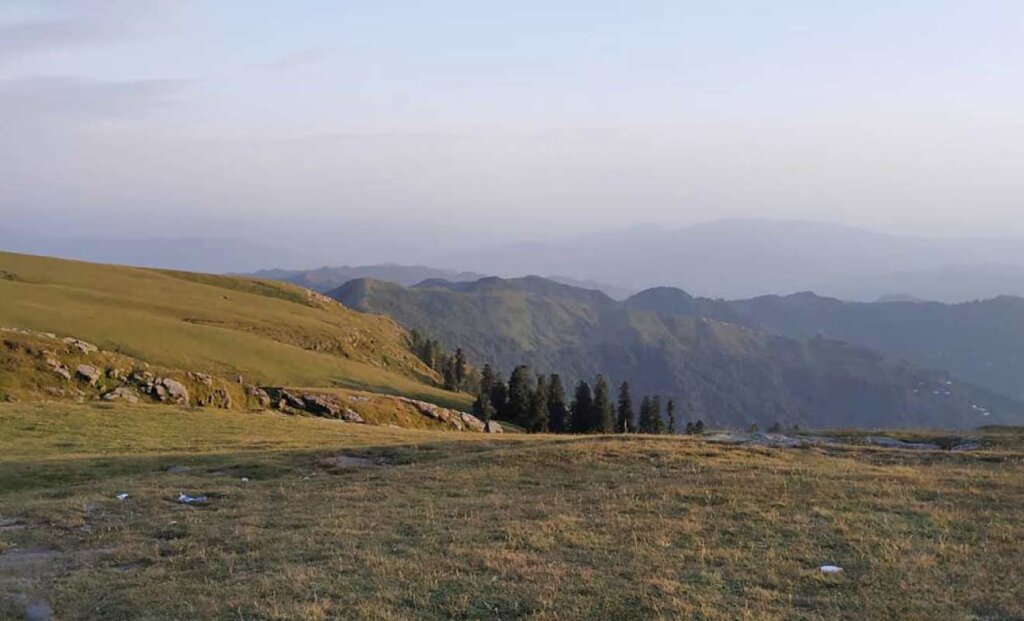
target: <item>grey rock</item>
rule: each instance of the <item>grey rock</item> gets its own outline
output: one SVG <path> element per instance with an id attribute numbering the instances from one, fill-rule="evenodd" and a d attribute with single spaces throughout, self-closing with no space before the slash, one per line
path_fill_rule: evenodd
<path id="1" fill-rule="evenodd" d="M 165 470 L 166 473 L 171 474 L 186 474 L 191 472 L 192 468 L 188 466 L 182 465 L 176 465 L 170 467 Z"/>
<path id="2" fill-rule="evenodd" d="M 26 621 L 49 621 L 53 619 L 53 610 L 47 602 L 41 601 L 37 601 L 26 606 L 24 614 Z"/>
<path id="3" fill-rule="evenodd" d="M 166 389 L 167 400 L 177 404 L 187 404 L 189 400 L 189 394 L 186 388 L 182 383 L 170 378 L 164 378 L 158 382 Z"/>
<path id="4" fill-rule="evenodd" d="M 105 401 L 124 401 L 130 403 L 138 403 L 139 399 L 138 395 L 134 391 L 127 387 L 121 386 L 123 387 L 118 387 L 104 394 L 101 398 Z"/>
<path id="5" fill-rule="evenodd" d="M 271 404 L 271 399 L 268 393 L 260 387 L 254 386 L 250 386 L 248 389 L 248 394 L 255 399 L 261 408 L 268 408 Z"/>
<path id="6" fill-rule="evenodd" d="M 91 365 L 82 364 L 77 367 L 76 372 L 77 376 L 87 381 L 91 385 L 95 384 L 101 376 L 101 373 L 99 369 Z"/>
<path id="7" fill-rule="evenodd" d="M 504 431 L 501 425 L 496 421 L 491 420 L 486 423 L 485 428 L 486 433 L 503 433 Z"/>
<path id="8" fill-rule="evenodd" d="M 365 423 L 365 421 L 359 413 L 355 411 L 350 408 L 346 408 L 343 416 L 343 420 L 354 423 Z"/>

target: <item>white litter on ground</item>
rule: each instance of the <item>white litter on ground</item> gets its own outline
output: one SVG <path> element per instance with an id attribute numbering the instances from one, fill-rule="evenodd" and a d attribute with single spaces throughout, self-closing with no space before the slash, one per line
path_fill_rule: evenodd
<path id="1" fill-rule="evenodd" d="M 204 496 L 194 497 L 181 493 L 178 498 L 178 502 L 184 504 L 199 504 L 206 503 L 208 499 Z"/>
<path id="2" fill-rule="evenodd" d="M 245 483 L 249 482 L 249 478 L 247 477 L 241 477 L 241 482 Z"/>
<path id="3" fill-rule="evenodd" d="M 115 498 L 119 500 L 123 501 L 130 497 L 128 493 L 122 493 L 115 494 Z"/>
<path id="4" fill-rule="evenodd" d="M 832 575 L 842 573 L 844 570 L 840 567 L 832 565 L 825 565 L 820 567 L 820 571 L 825 574 Z"/>

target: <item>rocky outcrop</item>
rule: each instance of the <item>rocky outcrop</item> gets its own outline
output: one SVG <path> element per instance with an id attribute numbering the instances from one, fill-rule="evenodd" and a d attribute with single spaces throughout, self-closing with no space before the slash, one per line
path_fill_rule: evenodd
<path id="1" fill-rule="evenodd" d="M 94 366 L 85 364 L 80 364 L 76 369 L 76 376 L 85 381 L 90 385 L 94 385 L 100 378 L 102 374 L 100 370 Z"/>
<path id="2" fill-rule="evenodd" d="M 271 389 L 272 394 L 269 399 L 271 403 L 275 403 L 279 409 L 298 411 L 326 418 L 343 420 L 347 422 L 361 423 L 365 422 L 361 415 L 350 408 L 344 407 L 337 396 L 319 393 L 309 393 L 297 394 L 291 391 L 283 389 Z"/>
<path id="3" fill-rule="evenodd" d="M 258 386 L 250 386 L 247 390 L 249 396 L 254 399 L 260 408 L 269 408 L 271 405 L 271 399 L 268 393 Z"/>
<path id="4" fill-rule="evenodd" d="M 170 378 L 157 378 L 143 385 L 141 389 L 152 397 L 161 402 L 183 405 L 189 404 L 189 393 L 186 387 L 182 383 Z"/>
<path id="5" fill-rule="evenodd" d="M 101 399 L 105 401 L 123 401 L 129 403 L 139 403 L 139 396 L 131 389 L 124 386 L 120 386 L 102 395 Z"/>

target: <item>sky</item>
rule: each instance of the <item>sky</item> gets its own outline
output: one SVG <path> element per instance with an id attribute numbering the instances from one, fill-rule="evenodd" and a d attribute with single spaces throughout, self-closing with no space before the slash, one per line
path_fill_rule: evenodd
<path id="1" fill-rule="evenodd" d="M 100 0 L 0 1 L 0 227 L 27 236 L 219 236 L 327 246 L 337 261 L 411 260 L 435 248 L 583 234 L 641 224 L 679 227 L 724 218 L 808 219 L 914 235 L 1024 236 L 1024 5 L 1019 0 L 695 1 L 394 2 L 383 0 L 269 2 Z"/>

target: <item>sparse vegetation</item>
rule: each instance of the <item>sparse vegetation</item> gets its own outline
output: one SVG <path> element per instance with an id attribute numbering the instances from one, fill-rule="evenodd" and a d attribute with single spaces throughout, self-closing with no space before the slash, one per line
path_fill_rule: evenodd
<path id="1" fill-rule="evenodd" d="M 149 406 L 0 404 L 0 536 L 0 618 L 20 617 L 24 599 L 47 601 L 60 619 L 452 619 L 930 619 L 1009 619 L 1024 616 L 1024 589 L 1017 577 L 1024 526 L 1024 447 L 1019 429 L 984 432 L 991 449 L 977 453 L 924 453 L 849 446 L 826 451 L 728 447 L 684 437 L 455 434 L 353 425 L 314 418 Z M 208 496 L 208 505 L 194 508 L 175 502 L 181 491 Z M 18 551 L 40 551 L 30 571 L 18 571 Z M 339 453 L 380 466 L 337 466 Z M 817 569 L 828 562 L 845 568 L 839 576 L 825 576 Z M 182 475 L 165 472 L 175 464 L 192 468 Z"/>

